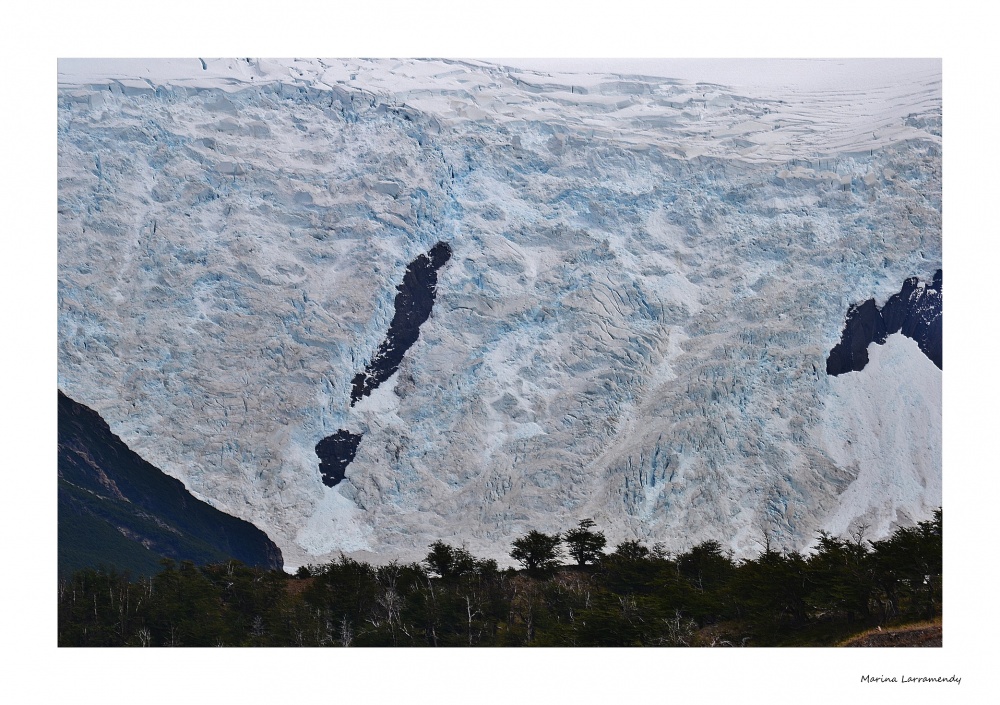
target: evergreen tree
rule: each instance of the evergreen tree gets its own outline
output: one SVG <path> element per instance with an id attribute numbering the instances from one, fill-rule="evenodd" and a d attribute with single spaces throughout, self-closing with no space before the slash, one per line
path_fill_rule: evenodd
<path id="1" fill-rule="evenodd" d="M 459 576 L 473 571 L 476 567 L 476 560 L 467 550 L 451 546 L 439 540 L 431 544 L 429 553 L 422 563 L 427 569 L 445 579 Z"/>
<path id="2" fill-rule="evenodd" d="M 915 527 L 900 527 L 890 538 L 874 542 L 872 559 L 874 578 L 880 591 L 885 619 L 908 613 L 928 617 L 940 613 L 942 594 L 942 512 L 940 508 L 934 512 L 933 520 L 919 522 Z"/>
<path id="3" fill-rule="evenodd" d="M 179 568 L 170 559 L 162 561 L 165 569 L 152 579 L 153 599 L 150 608 L 150 629 L 154 644 L 166 646 L 218 646 L 230 643 L 226 633 L 227 614 L 220 592 L 212 582 L 190 561 L 182 561 Z"/>
<path id="4" fill-rule="evenodd" d="M 718 587 L 730 577 L 733 567 L 731 559 L 723 554 L 721 544 L 714 540 L 709 540 L 697 545 L 678 558 L 678 566 L 680 573 L 691 581 L 694 586 L 701 590 L 710 590 Z"/>
<path id="5" fill-rule="evenodd" d="M 814 609 L 842 614 L 850 622 L 858 618 L 865 619 L 869 616 L 870 602 L 874 585 L 870 555 L 860 536 L 853 542 L 834 537 L 821 531 L 818 536 L 818 546 L 808 562 L 808 574 L 810 583 L 809 602 Z"/>
<path id="6" fill-rule="evenodd" d="M 651 553 L 647 547 L 637 540 L 629 540 L 621 542 L 617 545 L 612 555 L 616 558 L 627 561 L 638 561 L 647 559 Z"/>
<path id="7" fill-rule="evenodd" d="M 607 542 L 604 533 L 591 531 L 596 524 L 589 518 L 579 522 L 577 527 L 566 532 L 563 539 L 569 554 L 576 561 L 578 565 L 582 566 L 589 562 L 593 563 L 602 555 L 602 551 Z"/>
<path id="8" fill-rule="evenodd" d="M 733 579 L 733 587 L 741 614 L 746 620 L 754 626 L 758 636 L 772 637 L 784 629 L 801 627 L 806 621 L 808 616 L 806 598 L 809 587 L 805 560 L 797 553 L 783 554 L 769 550 L 753 560 L 746 561 L 740 565 Z"/>
<path id="9" fill-rule="evenodd" d="M 528 534 L 514 541 L 510 555 L 527 569 L 529 573 L 536 574 L 552 569 L 557 566 L 560 555 L 559 546 L 562 540 L 559 534 L 549 535 L 532 529 Z"/>

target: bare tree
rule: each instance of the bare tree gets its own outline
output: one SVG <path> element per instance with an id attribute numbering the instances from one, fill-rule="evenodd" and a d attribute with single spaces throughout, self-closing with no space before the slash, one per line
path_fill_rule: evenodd
<path id="1" fill-rule="evenodd" d="M 344 615 L 340 624 L 340 644 L 344 647 L 351 647 L 353 640 L 353 632 L 349 621 L 348 620 L 346 615 Z"/>

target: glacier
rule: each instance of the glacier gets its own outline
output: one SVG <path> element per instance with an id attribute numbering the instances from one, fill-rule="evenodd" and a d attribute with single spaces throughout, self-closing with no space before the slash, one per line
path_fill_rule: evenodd
<path id="1" fill-rule="evenodd" d="M 417 560 L 439 538 L 508 564 L 510 541 L 532 528 L 553 533 L 592 517 L 611 542 L 638 538 L 676 552 L 711 538 L 742 556 L 758 552 L 763 532 L 788 551 L 809 548 L 818 529 L 841 533 L 865 525 L 873 538 L 929 516 L 941 503 L 941 372 L 910 339 L 896 333 L 872 347 L 864 370 L 827 376 L 827 357 L 840 340 L 848 309 L 871 299 L 881 308 L 912 277 L 928 283 L 942 266 L 940 61 L 851 62 L 838 82 L 823 79 L 830 64 L 807 62 L 809 71 L 770 82 L 727 85 L 664 71 L 636 74 L 553 70 L 473 60 L 60 60 L 58 100 L 58 376 L 60 389 L 99 412 L 128 446 L 210 504 L 266 530 L 292 568 L 346 554 L 372 560 Z M 371 363 L 390 328 L 407 265 L 441 242 L 451 247 L 451 259 L 438 273 L 433 310 L 392 375 L 352 405 L 352 380 Z M 326 485 L 316 444 L 342 431 L 362 437 L 341 481 Z"/>

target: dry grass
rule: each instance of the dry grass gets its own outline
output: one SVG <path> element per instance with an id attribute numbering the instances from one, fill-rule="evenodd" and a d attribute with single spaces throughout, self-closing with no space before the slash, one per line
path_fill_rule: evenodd
<path id="1" fill-rule="evenodd" d="M 285 589 L 288 595 L 295 597 L 301 594 L 311 586 L 315 580 L 315 577 L 310 577 L 306 578 L 288 578 L 285 582 Z"/>
<path id="2" fill-rule="evenodd" d="M 874 628 L 853 636 L 839 643 L 838 646 L 851 647 L 940 647 L 943 643 L 943 632 L 942 617 L 931 620 L 894 627 Z"/>

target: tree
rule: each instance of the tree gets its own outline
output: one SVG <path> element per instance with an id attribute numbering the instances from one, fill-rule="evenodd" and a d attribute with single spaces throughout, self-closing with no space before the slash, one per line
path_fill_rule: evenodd
<path id="1" fill-rule="evenodd" d="M 602 550 L 606 544 L 606 539 L 604 533 L 591 531 L 595 524 L 591 519 L 584 519 L 578 523 L 578 527 L 567 531 L 563 539 L 567 546 L 569 555 L 581 566 L 589 562 L 594 562 L 602 554 Z"/>
<path id="2" fill-rule="evenodd" d="M 623 561 L 641 561 L 647 559 L 650 553 L 649 549 L 637 540 L 628 540 L 622 542 L 617 545 L 613 555 Z"/>
<path id="3" fill-rule="evenodd" d="M 707 540 L 695 546 L 686 553 L 678 557 L 678 569 L 683 576 L 690 580 L 692 584 L 700 590 L 710 590 L 723 584 L 731 575 L 733 567 L 731 559 L 723 553 L 721 544 L 714 540 Z M 763 555 L 770 555 L 775 553 L 768 548 Z"/>
<path id="4" fill-rule="evenodd" d="M 559 546 L 562 540 L 559 534 L 548 535 L 532 529 L 528 534 L 514 541 L 510 556 L 519 562 L 531 573 L 537 573 L 554 568 L 558 564 L 557 560 L 560 556 Z"/>
<path id="5" fill-rule="evenodd" d="M 941 605 L 942 573 L 942 511 L 938 507 L 932 520 L 919 522 L 915 527 L 899 527 L 890 538 L 874 542 L 872 560 L 875 577 L 886 617 L 909 613 L 929 617 L 940 613 Z"/>
<path id="6" fill-rule="evenodd" d="M 810 592 L 809 599 L 811 607 L 827 612 L 842 612 L 849 622 L 858 617 L 865 619 L 869 617 L 874 585 L 871 556 L 863 541 L 863 529 L 854 531 L 852 541 L 834 537 L 824 531 L 818 532 L 818 544 L 814 553 L 808 560 L 808 578 L 813 586 Z"/>
<path id="7" fill-rule="evenodd" d="M 432 572 L 436 573 L 443 579 L 459 576 L 473 571 L 476 567 L 476 560 L 466 549 L 451 546 L 439 540 L 430 545 L 430 551 L 422 563 Z"/>
<path id="8" fill-rule="evenodd" d="M 633 594 L 650 594 L 658 583 L 657 576 L 662 567 L 660 560 L 651 560 L 649 549 L 637 540 L 627 540 L 618 544 L 613 552 L 602 557 L 600 563 L 601 567 L 600 578 L 604 585 L 620 595 Z"/>
<path id="9" fill-rule="evenodd" d="M 772 552 L 761 554 L 755 559 L 742 562 L 738 567 L 733 578 L 729 581 L 737 608 L 744 619 L 753 626 L 759 636 L 775 635 L 783 630 L 800 628 L 805 625 L 809 616 L 807 600 L 810 588 L 807 561 L 796 552 L 782 553 Z"/>

